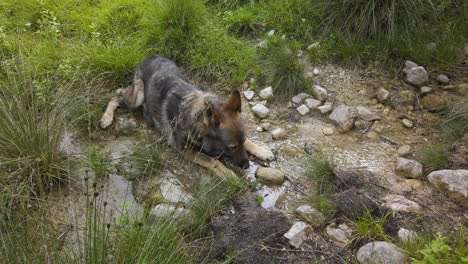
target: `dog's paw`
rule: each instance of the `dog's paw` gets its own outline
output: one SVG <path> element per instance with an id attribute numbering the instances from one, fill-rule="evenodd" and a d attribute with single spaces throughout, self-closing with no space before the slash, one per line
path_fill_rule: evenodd
<path id="1" fill-rule="evenodd" d="M 275 158 L 274 154 L 271 150 L 271 149 L 265 146 L 258 146 L 252 154 L 258 158 L 263 161 L 271 161 Z"/>
<path id="2" fill-rule="evenodd" d="M 103 116 L 100 121 L 99 124 L 99 126 L 103 129 L 105 129 L 111 125 L 113 120 L 113 116 L 107 115 L 103 115 Z"/>

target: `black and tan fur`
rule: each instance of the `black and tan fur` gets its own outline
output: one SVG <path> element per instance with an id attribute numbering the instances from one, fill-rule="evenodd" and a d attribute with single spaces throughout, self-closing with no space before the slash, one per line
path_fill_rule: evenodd
<path id="1" fill-rule="evenodd" d="M 213 170 L 219 175 L 233 174 L 231 170 L 227 169 L 219 160 L 220 159 L 229 163 L 237 171 L 248 168 L 249 164 L 247 152 L 263 160 L 270 160 L 274 157 L 272 152 L 267 148 L 258 146 L 245 137 L 241 116 L 241 97 L 239 91 L 233 90 L 228 99 L 226 100 L 193 84 L 184 77 L 173 61 L 157 56 L 150 56 L 140 64 L 135 72 L 132 86 L 118 90 L 119 96 L 114 97 L 109 103 L 100 123 L 101 128 L 107 128 L 112 122 L 115 110 L 120 106 L 135 109 L 143 105 L 144 116 L 149 126 L 153 127 L 166 136 L 171 144 L 175 146 L 177 150 L 184 152 L 186 157 L 195 163 Z"/>

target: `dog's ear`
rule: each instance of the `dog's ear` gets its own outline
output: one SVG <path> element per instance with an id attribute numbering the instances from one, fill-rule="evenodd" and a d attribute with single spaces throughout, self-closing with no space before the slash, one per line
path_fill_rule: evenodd
<path id="1" fill-rule="evenodd" d="M 225 106 L 225 110 L 236 112 L 241 112 L 241 97 L 240 93 L 237 89 L 233 89 L 226 105 Z"/>
<path id="2" fill-rule="evenodd" d="M 220 109 L 217 108 L 219 107 L 212 102 L 205 102 L 205 107 L 204 112 L 205 118 L 208 122 L 210 124 L 217 126 L 220 124 L 221 118 L 221 114 Z"/>

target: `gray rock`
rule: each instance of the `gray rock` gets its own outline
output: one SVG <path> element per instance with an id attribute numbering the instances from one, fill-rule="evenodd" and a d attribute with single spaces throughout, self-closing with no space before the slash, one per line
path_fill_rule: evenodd
<path id="1" fill-rule="evenodd" d="M 313 43 L 307 47 L 308 50 L 312 49 L 317 48 L 321 45 L 320 44 L 319 42 L 315 42 Z"/>
<path id="2" fill-rule="evenodd" d="M 400 241 L 405 242 L 409 242 L 413 240 L 417 237 L 417 235 L 414 231 L 410 231 L 410 230 L 404 228 L 400 228 L 398 231 L 398 237 Z"/>
<path id="3" fill-rule="evenodd" d="M 260 126 L 261 127 L 263 131 L 269 131 L 271 127 L 271 124 L 267 122 L 263 123 L 261 123 Z"/>
<path id="4" fill-rule="evenodd" d="M 306 105 L 303 104 L 301 105 L 296 109 L 299 113 L 300 114 L 303 116 L 307 114 L 307 112 L 308 114 L 310 110 L 309 109 Z"/>
<path id="5" fill-rule="evenodd" d="M 306 99 L 312 97 L 310 94 L 304 93 L 299 93 L 299 94 L 293 97 L 291 101 L 296 104 L 300 104 Z"/>
<path id="6" fill-rule="evenodd" d="M 458 170 L 440 170 L 431 172 L 427 177 L 428 181 L 437 188 L 443 191 L 448 193 L 449 198 L 456 202 L 463 204 L 468 204 L 468 170 L 460 169 Z"/>
<path id="7" fill-rule="evenodd" d="M 300 247 L 302 243 L 306 238 L 308 234 L 311 230 L 310 226 L 304 222 L 300 221 L 301 222 L 296 222 L 290 229 L 287 233 L 284 234 L 284 237 L 288 239 L 290 244 L 295 247 L 298 248 Z"/>
<path id="8" fill-rule="evenodd" d="M 376 96 L 379 102 L 385 102 L 387 99 L 390 93 L 385 89 L 383 87 L 379 87 L 377 91 Z"/>
<path id="9" fill-rule="evenodd" d="M 282 171 L 274 168 L 268 167 L 259 167 L 256 172 L 256 176 L 260 181 L 268 183 L 281 184 L 283 183 L 285 175 Z"/>
<path id="10" fill-rule="evenodd" d="M 318 75 L 320 73 L 319 69 L 315 68 L 313 70 L 313 74 L 316 75 Z"/>
<path id="11" fill-rule="evenodd" d="M 256 105 L 252 107 L 252 110 L 255 115 L 262 119 L 267 117 L 269 115 L 270 111 L 267 107 L 262 104 L 256 104 Z"/>
<path id="12" fill-rule="evenodd" d="M 399 158 L 397 161 L 396 168 L 396 173 L 401 176 L 408 178 L 413 178 L 418 179 L 416 178 L 421 178 L 423 173 L 423 165 L 417 161 L 403 158 Z"/>
<path id="13" fill-rule="evenodd" d="M 405 62 L 405 69 L 410 69 L 418 66 L 417 64 L 413 62 L 408 60 L 408 61 Z"/>
<path id="14" fill-rule="evenodd" d="M 243 92 L 245 98 L 250 101 L 251 100 L 252 100 L 255 94 L 255 92 L 251 90 L 248 90 Z"/>
<path id="15" fill-rule="evenodd" d="M 424 87 L 421 87 L 420 91 L 422 95 L 428 94 L 432 92 L 433 90 L 432 88 L 427 86 L 422 86 Z"/>
<path id="16" fill-rule="evenodd" d="M 267 34 L 268 37 L 272 37 L 274 35 L 276 31 L 274 30 L 270 30 Z"/>
<path id="17" fill-rule="evenodd" d="M 183 208 L 174 206 L 170 204 L 163 203 L 155 206 L 151 211 L 148 216 L 151 221 L 155 221 L 162 218 L 171 217 L 175 218 L 188 217 L 190 213 L 189 212 L 188 210 Z"/>
<path id="18" fill-rule="evenodd" d="M 306 98 L 308 99 L 305 99 L 305 104 L 310 110 L 315 109 L 317 109 L 322 103 L 321 101 L 314 99 L 310 98 Z"/>
<path id="19" fill-rule="evenodd" d="M 188 193 L 185 192 L 180 185 L 180 183 L 175 180 L 170 181 L 172 180 L 165 179 L 165 180 L 162 184 L 161 182 L 160 188 L 161 192 L 165 199 L 166 200 L 173 203 L 180 203 L 178 202 L 186 203 L 193 199 L 192 195 Z"/>
<path id="20" fill-rule="evenodd" d="M 360 106 L 357 106 L 356 109 L 358 113 L 358 116 L 362 119 L 366 121 L 370 121 L 379 120 L 380 118 L 378 115 L 372 112 L 368 109 L 364 107 Z"/>
<path id="21" fill-rule="evenodd" d="M 356 255 L 358 261 L 362 264 L 403 264 L 408 263 L 408 259 L 406 255 L 399 250 L 394 244 L 388 242 L 380 241 L 369 243 L 361 247 L 358 251 Z"/>
<path id="22" fill-rule="evenodd" d="M 122 132 L 127 134 L 129 133 L 133 133 L 138 127 L 139 126 L 137 121 L 135 119 L 131 118 L 127 118 L 119 117 L 116 123 L 115 130 L 119 132 Z"/>
<path id="23" fill-rule="evenodd" d="M 350 106 L 344 105 L 339 105 L 332 113 L 330 116 L 330 119 L 337 123 L 343 130 L 347 131 L 351 129 L 355 120 L 358 115 L 358 113 L 355 108 Z"/>
<path id="24" fill-rule="evenodd" d="M 450 80 L 447 75 L 443 74 L 439 74 L 436 79 L 439 83 L 444 84 L 449 84 L 450 82 Z"/>
<path id="25" fill-rule="evenodd" d="M 271 131 L 272 137 L 275 140 L 277 140 L 285 138 L 287 135 L 286 130 L 285 130 L 282 128 L 276 128 Z"/>
<path id="26" fill-rule="evenodd" d="M 331 128 L 324 128 L 323 130 L 322 128 L 322 133 L 325 135 L 332 135 L 334 132 L 335 131 Z"/>
<path id="27" fill-rule="evenodd" d="M 323 114 L 325 114 L 331 111 L 332 109 L 332 105 L 330 104 L 325 104 L 323 105 L 318 107 L 317 109 Z"/>
<path id="28" fill-rule="evenodd" d="M 382 199 L 387 202 L 386 203 L 385 205 L 389 208 L 395 211 L 412 212 L 417 212 L 421 210 L 421 207 L 416 203 L 415 202 L 408 199 L 403 196 L 394 194 L 390 194 L 386 196 Z"/>
<path id="29" fill-rule="evenodd" d="M 398 155 L 401 156 L 405 156 L 409 154 L 411 150 L 411 147 L 408 145 L 404 145 L 400 147 L 399 147 L 397 151 Z"/>
<path id="30" fill-rule="evenodd" d="M 302 205 L 297 208 L 296 207 L 295 213 L 298 217 L 312 226 L 312 227 L 317 228 L 321 227 L 325 222 L 325 217 L 321 212 L 314 208 L 308 205 Z"/>
<path id="31" fill-rule="evenodd" d="M 326 89 L 317 85 L 313 85 L 312 88 L 312 92 L 315 98 L 316 99 L 322 101 L 326 101 L 327 99 L 327 94 L 328 94 Z"/>
<path id="32" fill-rule="evenodd" d="M 264 39 L 265 40 L 261 40 L 257 45 L 256 43 L 256 47 L 263 48 L 265 48 L 268 44 L 268 40 Z"/>
<path id="33" fill-rule="evenodd" d="M 352 229 L 348 227 L 345 223 L 341 224 L 340 224 L 337 228 L 335 224 L 332 224 L 326 227 L 325 232 L 331 239 L 334 242 L 339 245 L 344 246 L 351 242 L 352 238 L 353 238 Z"/>
<path id="34" fill-rule="evenodd" d="M 259 92 L 259 95 L 262 99 L 267 100 L 273 97 L 273 90 L 271 86 L 267 87 L 263 89 Z"/>
<path id="35" fill-rule="evenodd" d="M 418 86 L 418 87 L 423 85 L 429 81 L 428 73 L 426 72 L 425 68 L 421 66 L 416 66 L 418 67 L 413 67 L 405 71 L 406 75 L 406 77 L 405 81 L 413 85 Z"/>
<path id="36" fill-rule="evenodd" d="M 304 53 L 304 51 L 302 50 L 298 50 L 296 56 L 300 58 L 301 57 L 303 57 Z"/>

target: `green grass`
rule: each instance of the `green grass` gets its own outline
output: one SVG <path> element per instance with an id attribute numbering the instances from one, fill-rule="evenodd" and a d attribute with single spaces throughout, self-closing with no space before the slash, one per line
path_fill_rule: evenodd
<path id="1" fill-rule="evenodd" d="M 388 217 L 392 212 L 390 211 L 381 217 L 377 218 L 368 210 L 366 210 L 363 215 L 359 217 L 354 221 L 347 219 L 350 224 L 352 228 L 358 235 L 353 239 L 358 241 L 362 240 L 369 241 L 382 240 L 386 240 L 389 238 L 384 231 L 384 225 Z"/>
<path id="2" fill-rule="evenodd" d="M 268 45 L 265 51 L 265 70 L 268 82 L 272 85 L 275 94 L 284 99 L 288 99 L 297 94 L 306 90 L 307 84 L 304 75 L 304 67 L 297 57 L 297 44 L 278 37 L 273 36 L 273 37 L 269 39 Z"/>
<path id="3" fill-rule="evenodd" d="M 148 131 L 143 137 L 137 145 L 132 149 L 132 153 L 129 157 L 129 160 L 134 164 L 136 169 L 146 175 L 153 175 L 161 171 L 164 167 L 166 162 L 170 159 L 169 157 L 170 153 L 168 153 L 167 149 L 168 147 L 165 143 L 166 139 L 160 136 L 155 134 L 154 131 Z"/>
<path id="4" fill-rule="evenodd" d="M 449 162 L 448 152 L 446 147 L 442 145 L 434 145 L 423 149 L 416 154 L 416 158 L 423 166 L 426 174 L 436 170 L 447 169 Z"/>
<path id="5" fill-rule="evenodd" d="M 468 248 L 465 243 L 465 238 L 464 234 L 465 230 L 465 226 L 460 226 L 458 231 L 443 235 L 440 233 L 430 233 L 420 234 L 412 240 L 408 242 L 400 243 L 399 245 L 406 253 L 410 257 L 411 263 L 418 264 L 443 264 L 468 263 Z"/>

